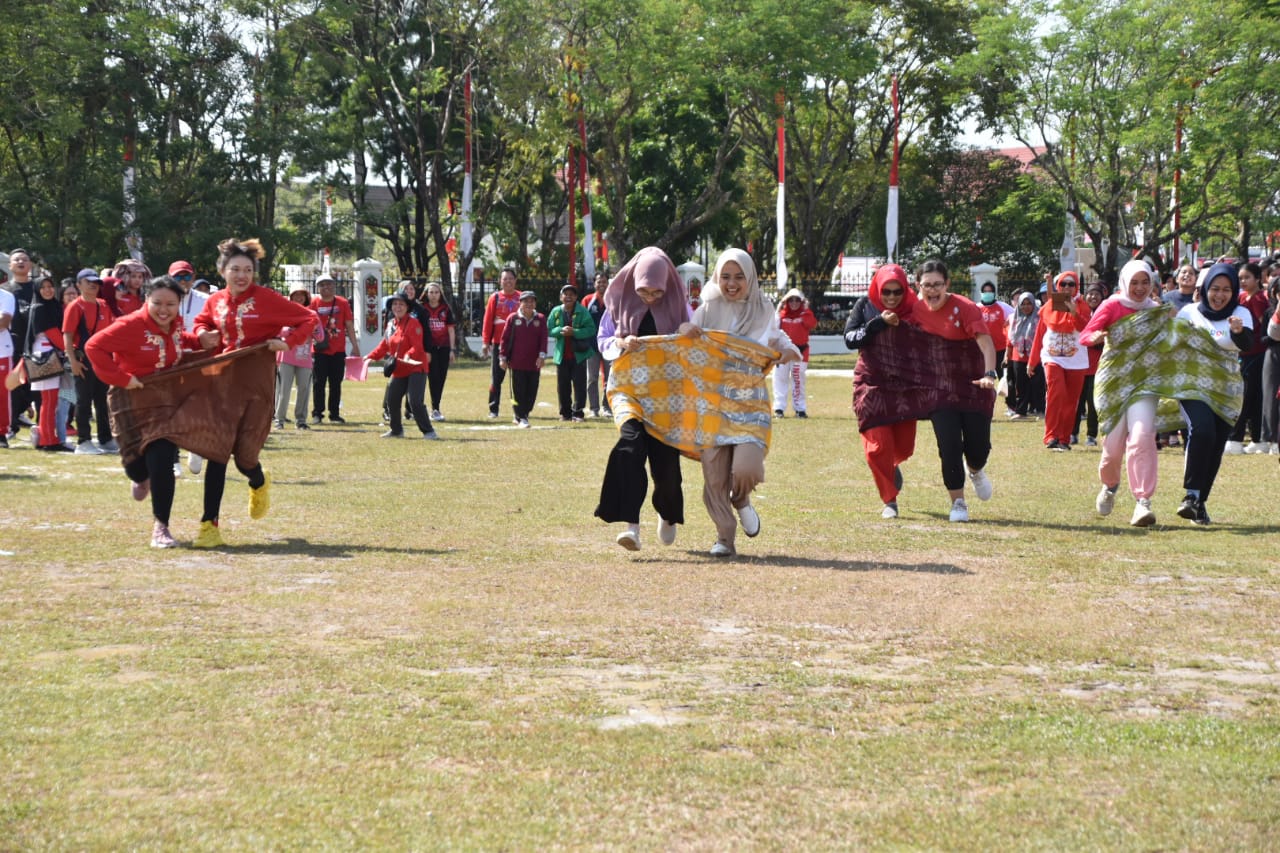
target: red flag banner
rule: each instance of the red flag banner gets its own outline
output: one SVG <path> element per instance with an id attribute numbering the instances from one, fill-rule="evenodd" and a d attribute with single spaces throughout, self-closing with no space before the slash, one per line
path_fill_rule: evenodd
<path id="1" fill-rule="evenodd" d="M 186 356 L 178 366 L 144 377 L 142 389 L 111 388 L 108 395 L 111 424 L 126 464 L 140 457 L 147 444 L 164 438 L 211 461 L 226 464 L 232 455 L 243 468 L 256 466 L 259 454 L 269 434 L 274 405 L 275 357 L 265 343 L 208 358 Z"/>

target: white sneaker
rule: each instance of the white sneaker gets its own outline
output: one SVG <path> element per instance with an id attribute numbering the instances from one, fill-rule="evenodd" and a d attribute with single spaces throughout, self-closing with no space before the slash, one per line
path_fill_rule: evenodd
<path id="1" fill-rule="evenodd" d="M 657 527 L 657 534 L 660 542 L 664 545 L 668 546 L 673 545 L 676 539 L 677 527 L 675 524 L 660 518 Z"/>
<path id="2" fill-rule="evenodd" d="M 77 455 L 102 455 L 106 453 L 90 441 L 84 441 L 77 444 L 74 452 Z"/>
<path id="3" fill-rule="evenodd" d="M 1268 455 L 1271 451 L 1271 442 L 1253 442 L 1243 451 L 1248 454 Z"/>
<path id="4" fill-rule="evenodd" d="M 1226 442 L 1223 453 L 1225 455 L 1240 455 L 1244 453 L 1244 450 L 1242 442 L 1230 440 Z"/>
<path id="5" fill-rule="evenodd" d="M 898 510 L 896 502 L 890 502 L 885 504 L 882 513 L 882 518 L 887 519 L 893 519 L 898 517 Z"/>
<path id="6" fill-rule="evenodd" d="M 743 531 L 747 537 L 755 537 L 760 533 L 761 527 L 761 521 L 758 514 L 752 505 L 749 503 L 738 510 L 738 513 Z"/>
<path id="7" fill-rule="evenodd" d="M 175 479 L 178 479 L 182 477 L 182 467 L 180 462 L 175 462 L 173 465 L 173 474 Z"/>
<path id="8" fill-rule="evenodd" d="M 636 551 L 640 550 L 639 525 L 629 525 L 628 528 L 621 533 L 616 538 L 616 542 L 625 549 L 631 551 Z"/>
<path id="9" fill-rule="evenodd" d="M 189 451 L 188 462 L 188 468 L 193 475 L 197 475 L 201 472 L 203 464 L 203 458 L 197 454 Z"/>
<path id="10" fill-rule="evenodd" d="M 521 428 L 527 429 L 531 427 L 530 422 L 526 419 L 520 419 L 518 422 L 518 426 Z"/>
<path id="11" fill-rule="evenodd" d="M 1114 504 L 1116 492 L 1114 488 L 1110 488 L 1103 485 L 1096 499 L 1095 504 L 1096 509 L 1099 515 L 1105 517 L 1111 514 Z"/>
<path id="12" fill-rule="evenodd" d="M 964 498 L 956 498 L 953 502 L 950 512 L 949 519 L 952 522 L 969 522 L 969 516 L 967 508 L 967 504 Z"/>
<path id="13" fill-rule="evenodd" d="M 1150 499 L 1146 498 L 1138 498 L 1136 503 L 1130 525 L 1143 528 L 1154 525 L 1156 521 L 1156 517 L 1150 506 Z"/>
<path id="14" fill-rule="evenodd" d="M 435 409 L 431 411 L 430 418 L 433 421 L 440 422 L 445 421 L 445 417 L 442 414 L 439 409 Z"/>
<path id="15" fill-rule="evenodd" d="M 718 557 L 725 557 L 732 556 L 734 552 L 730 547 L 718 541 L 711 547 L 709 552 L 711 556 Z"/>
<path id="16" fill-rule="evenodd" d="M 107 453 L 119 453 L 120 451 L 118 444 L 114 438 L 103 444 L 99 444 L 100 449 Z"/>
<path id="17" fill-rule="evenodd" d="M 985 470 L 969 471 L 969 477 L 973 485 L 976 497 L 982 501 L 987 501 L 992 497 L 993 487 L 989 476 L 985 474 Z"/>

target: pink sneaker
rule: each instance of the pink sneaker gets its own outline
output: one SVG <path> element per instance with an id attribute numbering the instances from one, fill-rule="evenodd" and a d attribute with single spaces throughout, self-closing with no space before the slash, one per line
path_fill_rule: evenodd
<path id="1" fill-rule="evenodd" d="M 154 524 L 151 548 L 167 549 L 176 547 L 177 543 L 171 535 L 167 526 L 156 520 Z"/>
<path id="2" fill-rule="evenodd" d="M 149 494 L 150 488 L 149 478 L 139 483 L 134 481 L 131 486 L 131 492 L 132 496 L 135 501 L 142 501 L 146 499 Z"/>

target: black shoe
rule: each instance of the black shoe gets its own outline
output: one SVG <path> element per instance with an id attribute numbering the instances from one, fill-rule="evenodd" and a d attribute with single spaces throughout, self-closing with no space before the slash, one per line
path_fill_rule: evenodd
<path id="1" fill-rule="evenodd" d="M 784 410 L 778 409 L 774 409 L 774 417 L 781 418 L 785 417 Z"/>
<path id="2" fill-rule="evenodd" d="M 1183 519 L 1195 521 L 1199 511 L 1200 501 L 1193 495 L 1187 493 L 1176 512 L 1177 515 Z"/>
<path id="3" fill-rule="evenodd" d="M 329 419 L 330 423 L 345 424 L 345 420 L 340 416 L 334 415 L 330 415 Z"/>
<path id="4" fill-rule="evenodd" d="M 900 470 L 899 466 L 895 466 L 893 476 L 895 489 L 899 491 L 903 488 L 903 476 Z"/>
<path id="5" fill-rule="evenodd" d="M 1207 512 L 1205 505 L 1203 501 L 1196 501 L 1196 515 L 1192 520 L 1194 524 L 1201 526 L 1207 526 L 1212 522 Z"/>
<path id="6" fill-rule="evenodd" d="M 1069 446 L 1063 444 L 1056 439 L 1053 439 L 1045 446 L 1047 450 L 1058 452 L 1069 451 Z"/>
<path id="7" fill-rule="evenodd" d="M 322 416 L 317 414 L 313 414 L 311 420 L 311 424 L 322 424 L 323 420 Z"/>
<path id="8" fill-rule="evenodd" d="M 804 411 L 799 411 L 795 413 L 795 417 L 802 419 L 807 419 L 807 413 Z"/>
<path id="9" fill-rule="evenodd" d="M 0 448 L 5 448 L 6 450 L 9 446 L 7 436 L 0 435 Z"/>
<path id="10" fill-rule="evenodd" d="M 311 428 L 303 421 L 299 421 L 296 425 L 296 430 L 308 430 Z"/>

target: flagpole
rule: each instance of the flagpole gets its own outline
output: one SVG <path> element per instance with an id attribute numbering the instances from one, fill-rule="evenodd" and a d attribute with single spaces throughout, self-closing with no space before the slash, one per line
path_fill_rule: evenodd
<path id="1" fill-rule="evenodd" d="M 784 113 L 785 101 L 784 92 L 780 89 L 775 97 L 778 110 L 777 126 L 778 172 L 778 185 L 776 209 L 777 231 L 777 288 L 780 293 L 787 289 L 788 272 L 785 255 L 785 137 Z"/>
<path id="2" fill-rule="evenodd" d="M 459 245 L 460 255 L 466 266 L 464 273 L 464 293 L 472 283 L 473 275 L 473 266 L 471 259 L 473 234 L 471 217 L 473 188 L 472 167 L 472 97 L 471 74 L 467 72 L 464 78 L 464 178 L 461 215 L 460 241 Z"/>
<path id="3" fill-rule="evenodd" d="M 584 267 L 587 289 L 591 288 L 595 275 L 594 239 L 592 224 L 592 215 L 590 205 L 587 160 L 587 141 L 584 112 L 580 105 L 578 120 L 578 126 L 581 146 L 579 152 L 579 176 L 582 198 L 583 249 Z"/>
<path id="4" fill-rule="evenodd" d="M 898 238 L 899 200 L 899 103 L 898 78 L 895 74 L 892 80 L 893 146 L 888 195 L 885 230 L 886 238 L 886 256 L 889 263 L 896 262 L 896 253 Z"/>

